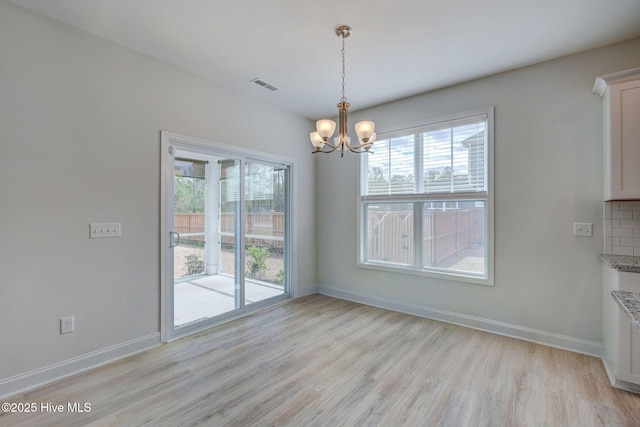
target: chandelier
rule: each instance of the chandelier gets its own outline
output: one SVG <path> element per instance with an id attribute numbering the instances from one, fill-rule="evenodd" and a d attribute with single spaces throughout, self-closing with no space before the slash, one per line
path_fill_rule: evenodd
<path id="1" fill-rule="evenodd" d="M 329 142 L 335 131 L 336 123 L 332 120 L 325 119 L 316 121 L 316 131 L 310 133 L 310 138 L 312 145 L 317 149 L 312 153 L 330 153 L 337 150 L 341 153 L 341 158 L 347 150 L 356 153 L 364 153 L 369 151 L 376 138 L 374 121 L 363 121 L 356 123 L 355 130 L 360 144 L 353 146 L 349 143 L 351 139 L 348 135 L 348 110 L 350 105 L 345 96 L 345 38 L 349 37 L 351 33 L 351 27 L 344 25 L 336 27 L 335 31 L 336 35 L 342 39 L 342 97 L 337 105 L 338 109 L 338 136 L 333 139 L 333 143 Z"/>

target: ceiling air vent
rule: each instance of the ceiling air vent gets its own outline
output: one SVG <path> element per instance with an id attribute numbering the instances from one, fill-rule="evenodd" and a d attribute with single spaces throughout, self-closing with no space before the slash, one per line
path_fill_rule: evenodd
<path id="1" fill-rule="evenodd" d="M 272 91 L 276 91 L 278 88 L 269 84 L 258 78 L 255 78 L 250 81 L 251 82 L 255 83 L 267 89 Z"/>

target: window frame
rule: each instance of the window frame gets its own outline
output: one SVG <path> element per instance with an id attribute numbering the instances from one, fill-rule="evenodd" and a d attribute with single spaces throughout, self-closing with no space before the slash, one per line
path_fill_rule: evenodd
<path id="1" fill-rule="evenodd" d="M 357 212 L 357 267 L 367 269 L 429 277 L 468 283 L 494 286 L 494 106 L 491 107 L 430 119 L 385 129 L 378 133 L 378 140 L 383 140 L 402 135 L 409 135 L 421 129 L 450 123 L 454 127 L 456 122 L 471 118 L 475 116 L 486 116 L 487 121 L 486 186 L 486 199 L 484 233 L 485 245 L 486 270 L 484 275 L 465 274 L 464 272 L 428 267 L 422 267 L 422 248 L 421 241 L 423 237 L 422 227 L 423 223 L 422 216 L 425 204 L 432 201 L 445 202 L 451 202 L 476 199 L 460 197 L 454 193 L 448 192 L 423 198 L 420 194 L 409 194 L 387 195 L 377 198 L 376 203 L 384 203 L 405 202 L 413 204 L 414 220 L 413 234 L 414 254 L 414 260 L 411 266 L 401 264 L 366 260 L 367 248 L 367 205 L 373 197 L 363 195 L 363 184 L 367 179 L 367 171 L 364 165 L 366 159 L 360 158 L 357 164 L 357 196 L 356 200 Z M 375 143 L 370 151 L 375 153 Z M 420 143 L 420 151 L 424 147 Z"/>

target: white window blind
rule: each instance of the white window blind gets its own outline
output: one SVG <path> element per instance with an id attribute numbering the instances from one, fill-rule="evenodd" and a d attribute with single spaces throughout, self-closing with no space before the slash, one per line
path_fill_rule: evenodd
<path id="1" fill-rule="evenodd" d="M 487 173 L 486 166 L 487 144 L 487 115 L 479 115 L 444 125 L 442 123 L 409 130 L 410 134 L 402 136 L 391 136 L 376 142 L 372 153 L 365 157 L 366 178 L 362 180 L 362 192 L 363 200 L 382 200 L 395 198 L 379 196 L 412 195 L 414 199 L 485 198 L 487 191 Z"/>

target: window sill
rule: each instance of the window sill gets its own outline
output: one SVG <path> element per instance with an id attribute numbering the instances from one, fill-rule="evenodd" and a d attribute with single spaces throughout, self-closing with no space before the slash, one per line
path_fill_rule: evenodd
<path id="1" fill-rule="evenodd" d="M 490 277 L 486 277 L 474 275 L 468 275 L 461 272 L 449 272 L 433 270 L 418 270 L 407 266 L 399 265 L 382 264 L 367 262 L 358 262 L 357 265 L 358 268 L 368 269 L 400 274 L 407 274 L 416 276 L 429 277 L 458 282 L 490 286 L 494 285 L 493 281 Z"/>

